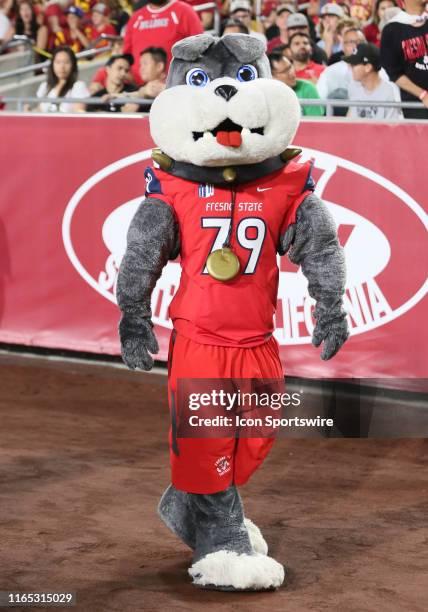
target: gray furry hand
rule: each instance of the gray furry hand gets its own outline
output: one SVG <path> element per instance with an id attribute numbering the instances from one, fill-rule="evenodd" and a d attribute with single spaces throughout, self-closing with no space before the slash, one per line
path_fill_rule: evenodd
<path id="1" fill-rule="evenodd" d="M 137 368 L 147 371 L 151 370 L 153 366 L 153 357 L 148 353 L 156 354 L 159 350 L 158 344 L 156 338 L 152 329 L 153 325 L 149 319 L 124 314 L 119 325 L 119 331 L 122 349 L 122 358 L 127 367 L 134 371 Z"/>
<path id="2" fill-rule="evenodd" d="M 321 343 L 324 342 L 324 347 L 320 358 L 324 360 L 329 360 L 337 353 L 349 336 L 348 324 L 346 318 L 332 320 L 331 322 L 323 320 L 317 321 L 312 338 L 312 344 L 316 347 L 320 346 Z"/>

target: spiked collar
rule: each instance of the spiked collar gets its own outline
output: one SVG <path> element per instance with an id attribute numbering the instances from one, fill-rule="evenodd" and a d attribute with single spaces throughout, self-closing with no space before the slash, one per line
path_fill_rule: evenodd
<path id="1" fill-rule="evenodd" d="M 184 162 L 174 160 L 159 149 L 153 149 L 152 154 L 152 158 L 155 164 L 168 173 L 181 178 L 200 183 L 209 183 L 219 185 L 227 185 L 233 183 L 237 184 L 244 183 L 257 179 L 274 172 L 280 169 L 290 161 L 301 153 L 301 149 L 295 148 L 288 148 L 281 154 L 255 164 L 241 165 L 233 165 L 217 167 L 203 167 Z"/>

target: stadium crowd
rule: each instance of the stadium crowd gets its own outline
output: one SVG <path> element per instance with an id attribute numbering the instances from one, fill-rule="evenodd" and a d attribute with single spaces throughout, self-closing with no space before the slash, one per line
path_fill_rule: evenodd
<path id="1" fill-rule="evenodd" d="M 214 29 L 218 22 L 214 16 L 220 15 L 220 33 L 242 33 L 265 40 L 273 77 L 289 85 L 300 99 L 335 99 L 365 101 L 363 106 L 333 107 L 320 105 L 303 106 L 303 115 L 334 114 L 377 119 L 428 118 L 428 7 L 423 0 L 342 0 L 335 2 L 312 0 L 303 3 L 299 0 L 214 0 L 212 9 L 194 10 L 203 0 L 102 0 L 0 0 L 0 52 L 5 55 L 21 49 L 15 36 L 25 36 L 31 40 L 37 61 L 51 59 L 45 80 L 39 86 L 36 96 L 52 98 L 52 103 L 42 102 L 34 110 L 46 111 L 136 112 L 148 109 L 134 100 L 144 98 L 153 99 L 164 89 L 173 44 L 182 38 Z M 88 49 L 102 49 L 109 46 L 104 65 L 87 84 L 79 78 L 76 54 Z M 372 102 L 398 102 L 400 98 L 404 102 L 422 102 L 423 108 L 405 109 L 373 105 Z M 90 96 L 100 98 L 98 105 L 85 104 L 84 99 Z M 80 104 L 67 104 L 66 97 L 82 99 Z M 119 97 L 130 101 L 116 105 L 113 100 Z"/>

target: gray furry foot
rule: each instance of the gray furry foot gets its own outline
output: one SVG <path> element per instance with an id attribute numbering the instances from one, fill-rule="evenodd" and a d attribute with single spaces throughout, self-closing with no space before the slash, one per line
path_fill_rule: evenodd
<path id="1" fill-rule="evenodd" d="M 224 491 L 210 495 L 190 495 L 192 513 L 195 518 L 196 534 L 196 545 L 192 567 L 188 569 L 195 585 L 202 588 L 231 591 L 259 591 L 277 589 L 284 581 L 284 569 L 282 565 L 266 555 L 254 552 L 244 520 L 242 503 L 236 487 L 232 486 Z"/>
<path id="2" fill-rule="evenodd" d="M 194 520 L 191 513 L 189 495 L 188 493 L 176 489 L 173 485 L 169 485 L 162 496 L 158 506 L 158 514 L 167 527 L 187 545 L 193 550 L 195 550 L 196 540 Z"/>
<path id="3" fill-rule="evenodd" d="M 229 551 L 219 551 L 208 555 L 193 564 L 189 572 L 193 579 L 193 584 L 199 587 L 211 590 L 234 591 L 259 591 L 274 590 L 281 586 L 284 580 L 284 569 L 282 565 L 270 557 L 259 554 L 239 554 Z"/>

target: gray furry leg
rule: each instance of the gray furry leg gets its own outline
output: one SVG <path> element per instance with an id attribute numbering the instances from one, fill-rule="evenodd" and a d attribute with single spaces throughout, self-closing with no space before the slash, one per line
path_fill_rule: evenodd
<path id="1" fill-rule="evenodd" d="M 158 506 L 158 514 L 167 527 L 189 547 L 194 551 L 196 544 L 196 535 L 195 518 L 192 512 L 190 501 L 190 494 L 176 489 L 173 485 L 169 485 L 162 496 Z M 259 529 L 251 520 L 244 518 L 244 525 L 247 530 L 252 547 L 254 552 L 267 555 L 268 547 Z"/>
<path id="2" fill-rule="evenodd" d="M 232 551 L 238 554 L 247 554 L 251 555 L 253 551 L 248 533 L 244 523 L 244 513 L 241 498 L 236 488 L 233 484 L 226 490 L 212 494 L 189 494 L 192 513 L 195 523 L 196 542 L 193 561 L 194 563 L 206 555 L 220 551 Z"/>
<path id="3" fill-rule="evenodd" d="M 187 545 L 194 550 L 196 543 L 196 538 L 194 520 L 191 513 L 190 502 L 190 494 L 176 489 L 173 485 L 169 485 L 162 496 L 158 506 L 158 514 L 167 527 Z"/>

